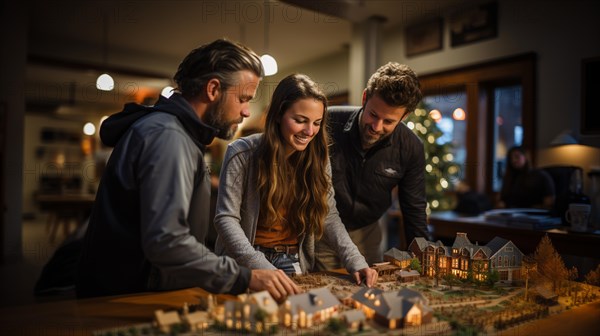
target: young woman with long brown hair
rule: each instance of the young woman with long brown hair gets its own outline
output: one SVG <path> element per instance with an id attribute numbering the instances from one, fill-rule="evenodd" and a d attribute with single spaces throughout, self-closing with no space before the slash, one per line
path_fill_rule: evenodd
<path id="1" fill-rule="evenodd" d="M 223 163 L 220 180 L 215 223 L 218 234 L 216 249 L 218 253 L 225 253 L 251 269 L 278 268 L 288 274 L 301 273 L 313 270 L 315 265 L 315 240 L 324 239 L 334 247 L 348 272 L 360 283 L 362 277 L 370 287 L 376 282 L 377 273 L 369 267 L 365 260 L 349 237 L 339 217 L 336 209 L 331 181 L 328 151 L 327 116 L 327 101 L 325 96 L 308 76 L 295 74 L 283 79 L 275 89 L 267 114 L 264 133 L 252 135 L 238 140 L 229 145 Z"/>

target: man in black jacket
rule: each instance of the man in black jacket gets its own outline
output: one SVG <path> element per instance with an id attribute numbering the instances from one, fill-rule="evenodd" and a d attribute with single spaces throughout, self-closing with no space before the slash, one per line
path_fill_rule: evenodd
<path id="1" fill-rule="evenodd" d="M 331 134 L 333 141 L 331 152 L 332 175 L 337 207 L 341 218 L 354 242 L 370 264 L 383 261 L 381 248 L 382 234 L 378 221 L 392 204 L 392 189 L 397 186 L 398 197 L 404 225 L 404 238 L 409 244 L 413 237 L 427 237 L 426 218 L 425 174 L 425 158 L 424 147 L 420 139 L 401 121 L 414 111 L 422 96 L 418 79 L 415 73 L 407 66 L 396 63 L 388 63 L 377 70 L 371 77 L 363 94 L 362 107 L 331 107 Z M 317 259 L 320 269 L 341 268 L 340 262 L 325 242 L 321 241 L 317 246 Z"/>

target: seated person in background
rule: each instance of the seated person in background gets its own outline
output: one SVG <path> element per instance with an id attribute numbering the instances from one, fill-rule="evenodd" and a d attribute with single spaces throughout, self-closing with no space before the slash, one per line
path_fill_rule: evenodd
<path id="1" fill-rule="evenodd" d="M 500 201 L 497 205 L 498 208 L 535 208 L 550 209 L 553 207 L 555 199 L 555 190 L 552 178 L 543 170 L 531 168 L 526 156 L 525 150 L 521 147 L 511 147 L 507 153 L 506 166 L 500 197 Z"/>
<path id="2" fill-rule="evenodd" d="M 336 209 L 331 181 L 328 147 L 326 98 L 313 81 L 305 75 L 295 74 L 284 78 L 275 89 L 266 117 L 265 132 L 242 138 L 229 145 L 222 165 L 215 221 L 217 233 L 216 251 L 231 256 L 240 264 L 253 269 L 281 269 L 289 275 L 313 270 L 315 266 L 315 241 L 321 238 L 326 239 L 337 252 L 345 267 L 359 284 L 363 278 L 367 286 L 373 286 L 377 279 L 376 271 L 369 268 L 366 261 L 348 235 Z"/>

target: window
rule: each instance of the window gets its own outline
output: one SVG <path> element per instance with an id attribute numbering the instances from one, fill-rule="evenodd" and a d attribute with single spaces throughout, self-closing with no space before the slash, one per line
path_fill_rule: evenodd
<path id="1" fill-rule="evenodd" d="M 509 148 L 513 146 L 521 146 L 523 143 L 522 102 L 522 88 L 520 84 L 515 85 L 495 87 L 493 90 L 493 102 L 494 106 L 493 110 L 494 118 L 494 150 L 493 181 L 493 192 L 499 192 L 502 186 L 502 181 L 505 170 L 506 160 L 506 156 Z"/>
<path id="2" fill-rule="evenodd" d="M 511 246 L 507 247 L 503 250 L 506 252 L 513 252 L 513 247 L 509 247 Z"/>
<path id="3" fill-rule="evenodd" d="M 536 54 L 527 54 L 428 75 L 419 76 L 424 94 L 424 103 L 427 110 L 437 109 L 441 117 L 438 124 L 445 134 L 439 140 L 453 144 L 454 161 L 462 166 L 458 175 L 449 177 L 451 185 L 463 179 L 475 191 L 485 193 L 492 198 L 500 188 L 506 152 L 511 145 L 520 144 L 532 154 L 531 161 L 535 167 L 535 131 L 534 126 L 535 76 Z M 457 120 L 452 117 L 453 109 L 462 108 L 465 120 Z"/>
<path id="4" fill-rule="evenodd" d="M 466 91 L 459 91 L 446 94 L 424 96 L 423 103 L 426 110 L 437 123 L 437 125 L 444 134 L 436 140 L 439 145 L 451 144 L 450 154 L 452 154 L 452 161 L 461 167 L 465 165 L 466 155 L 466 95 Z M 449 190 L 453 190 L 454 183 L 450 183 Z M 452 181 L 455 177 L 449 176 L 448 180 Z"/>

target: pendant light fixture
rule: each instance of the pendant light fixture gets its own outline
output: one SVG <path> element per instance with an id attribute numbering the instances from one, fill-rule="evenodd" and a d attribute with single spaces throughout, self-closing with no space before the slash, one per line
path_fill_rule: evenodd
<path id="1" fill-rule="evenodd" d="M 265 54 L 263 54 L 260 58 L 265 72 L 265 76 L 270 76 L 276 74 L 278 71 L 278 66 L 276 61 L 274 57 L 268 54 L 269 48 L 269 31 L 270 17 L 269 0 L 264 0 L 264 13 L 265 11 L 264 20 L 264 50 Z"/>
<path id="2" fill-rule="evenodd" d="M 96 82 L 96 86 L 98 90 L 107 91 L 112 91 L 114 87 L 114 81 L 112 77 L 107 73 L 103 73 L 97 78 Z M 107 16 L 105 13 L 103 16 L 103 65 L 106 69 L 107 64 L 108 44 L 108 21 Z"/>

